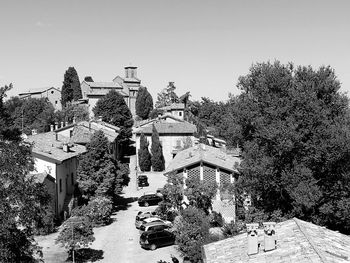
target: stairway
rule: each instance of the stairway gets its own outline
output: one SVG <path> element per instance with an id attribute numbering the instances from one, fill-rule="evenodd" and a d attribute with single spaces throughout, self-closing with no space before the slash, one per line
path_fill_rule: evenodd
<path id="1" fill-rule="evenodd" d="M 71 213 L 72 207 L 73 209 L 73 203 L 72 205 L 73 199 L 73 195 L 71 194 L 66 194 L 66 196 L 64 202 L 62 211 L 66 211 L 67 212 L 67 216 L 69 217 Z"/>

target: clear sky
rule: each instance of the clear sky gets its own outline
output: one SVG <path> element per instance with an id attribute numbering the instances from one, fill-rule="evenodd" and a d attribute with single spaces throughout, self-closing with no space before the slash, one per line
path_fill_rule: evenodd
<path id="1" fill-rule="evenodd" d="M 91 75 L 95 81 L 110 81 L 117 75 L 124 76 L 124 66 L 131 65 L 138 66 L 138 76 L 156 100 L 156 94 L 170 81 L 174 81 L 179 96 L 190 90 L 193 99 L 199 99 L 203 96 L 216 100 L 226 100 L 229 93 L 239 94 L 236 87 L 238 76 L 247 74 L 252 63 L 279 60 L 284 63 L 293 62 L 297 65 L 310 65 L 317 67 L 331 64 L 342 84 L 342 91 L 350 92 L 350 1 L 296 0 L 291 1 L 281 0 L 230 1 L 218 0 L 207 1 L 203 0 L 109 0 L 55 0 L 0 0 L 0 86 L 13 82 L 14 88 L 9 95 L 15 95 L 21 92 L 51 86 L 61 88 L 65 70 L 70 66 L 75 66 L 81 81 L 86 75 Z"/>

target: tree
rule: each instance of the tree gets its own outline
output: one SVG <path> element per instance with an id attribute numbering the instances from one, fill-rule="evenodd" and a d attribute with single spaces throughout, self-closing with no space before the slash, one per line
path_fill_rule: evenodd
<path id="1" fill-rule="evenodd" d="M 138 116 L 143 119 L 143 120 L 148 119 L 150 113 L 153 109 L 153 99 L 151 95 L 148 91 L 146 87 L 140 87 L 136 98 L 136 112 L 137 116 Z"/>
<path id="2" fill-rule="evenodd" d="M 14 109 L 11 114 L 11 118 L 13 123 L 13 127 L 22 130 L 23 126 L 23 132 L 28 135 L 31 134 L 33 129 L 40 133 L 49 131 L 50 124 L 54 123 L 54 109 L 53 105 L 49 102 L 47 98 L 30 98 L 23 101 L 22 104 L 16 104 L 19 106 Z M 13 108 L 15 102 L 14 99 L 5 103 L 9 108 Z"/>
<path id="3" fill-rule="evenodd" d="M 84 81 L 89 82 L 94 82 L 92 77 L 90 76 L 86 76 L 84 79 Z"/>
<path id="4" fill-rule="evenodd" d="M 78 168 L 77 169 L 77 181 L 84 199 L 89 200 L 93 197 L 98 196 L 104 196 L 112 199 L 121 192 L 123 186 L 127 185 L 129 181 L 129 176 L 128 178 L 129 171 L 125 166 L 125 165 L 115 160 L 109 152 L 109 143 L 107 138 L 102 131 L 96 131 L 93 135 L 90 142 L 87 146 L 87 153 L 81 156 Z"/>
<path id="5" fill-rule="evenodd" d="M 62 88 L 61 93 L 61 102 L 63 107 L 65 107 L 68 101 L 69 102 L 75 101 L 82 98 L 82 94 L 80 84 L 79 78 L 77 72 L 74 67 L 69 67 L 66 71 L 64 75 L 64 79 Z"/>
<path id="6" fill-rule="evenodd" d="M 55 114 L 55 121 L 58 122 L 66 122 L 71 123 L 74 121 L 78 122 L 83 121 L 88 121 L 89 119 L 89 114 L 88 107 L 85 105 L 76 105 L 68 103 L 67 104 L 65 108 L 64 108 L 60 111 L 56 111 Z"/>
<path id="7" fill-rule="evenodd" d="M 175 92 L 176 86 L 175 88 L 174 82 L 169 82 L 168 86 L 159 93 L 158 92 L 157 99 L 157 100 L 154 107 L 159 108 L 171 105 L 173 103 L 178 103 L 179 101 L 179 99 Z"/>
<path id="8" fill-rule="evenodd" d="M 181 217 L 175 220 L 174 227 L 174 232 L 176 236 L 176 242 L 181 253 L 185 256 L 189 257 L 192 262 L 201 262 L 202 258 L 201 252 L 201 248 L 207 241 L 209 237 L 209 222 L 208 218 L 202 210 L 195 207 L 190 206 L 181 212 Z"/>
<path id="9" fill-rule="evenodd" d="M 165 162 L 162 149 L 162 145 L 160 143 L 159 139 L 159 135 L 153 123 L 152 132 L 152 136 L 151 153 L 152 155 L 151 160 L 153 171 L 164 171 L 165 167 Z"/>
<path id="10" fill-rule="evenodd" d="M 130 139 L 132 135 L 132 130 L 133 122 L 132 115 L 128 107 L 125 102 L 124 98 L 115 90 L 112 90 L 102 98 L 97 101 L 96 105 L 93 110 L 95 116 L 101 116 L 103 121 L 111 124 L 121 128 L 120 134 L 117 138 L 121 141 L 125 141 Z"/>
<path id="11" fill-rule="evenodd" d="M 70 217 L 63 225 L 63 227 L 59 235 L 56 240 L 56 243 L 60 244 L 66 248 L 70 256 L 74 257 L 74 251 L 80 248 L 87 247 L 95 240 L 93 230 L 92 224 L 87 217 Z"/>
<path id="12" fill-rule="evenodd" d="M 0 185 L 0 262 L 39 262 L 42 255 L 41 251 L 34 239 L 33 234 L 35 220 L 38 218 L 42 206 L 46 205 L 45 200 L 37 200 L 42 192 L 36 186 L 33 180 L 27 176 L 33 169 L 33 160 L 31 156 L 31 150 L 29 145 L 21 141 L 20 134 L 17 129 L 11 128 L 11 120 L 7 110 L 4 106 L 3 99 L 6 95 L 6 92 L 13 87 L 11 85 L 0 88 Z"/>
<path id="13" fill-rule="evenodd" d="M 215 196 L 217 192 L 218 187 L 216 183 L 214 182 L 200 181 L 199 179 L 189 178 L 186 180 L 186 184 L 187 188 L 186 188 L 184 193 L 187 197 L 190 205 L 202 210 L 208 215 L 210 210 L 212 207 L 212 200 Z"/>
<path id="14" fill-rule="evenodd" d="M 336 229 L 346 233 L 350 233 L 350 224 L 348 219 L 350 208 L 350 171 L 349 154 L 350 150 L 348 98 L 339 92 L 340 84 L 333 71 L 330 67 L 322 67 L 317 70 L 307 67 L 300 67 L 294 68 L 293 64 L 285 65 L 276 62 L 256 64 L 252 66 L 248 75 L 239 78 L 238 87 L 243 91 L 235 100 L 236 105 L 232 110 L 230 123 L 235 123 L 235 130 L 241 133 L 237 137 L 243 149 L 243 162 L 241 163 L 242 187 L 252 194 L 254 206 L 266 213 L 272 213 L 279 209 L 283 216 L 289 217 L 294 216 Z"/>
<path id="15" fill-rule="evenodd" d="M 149 144 L 145 135 L 142 133 L 140 137 L 140 148 L 138 152 L 139 166 L 141 171 L 150 171 L 151 169 L 151 155 L 148 148 L 149 146 Z"/>

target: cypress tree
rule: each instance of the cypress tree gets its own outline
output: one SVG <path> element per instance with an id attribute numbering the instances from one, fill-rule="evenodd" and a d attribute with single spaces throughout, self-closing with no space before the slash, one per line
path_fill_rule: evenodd
<path id="1" fill-rule="evenodd" d="M 140 148 L 138 154 L 139 162 L 139 166 L 141 171 L 150 171 L 151 169 L 151 155 L 148 149 L 149 144 L 145 135 L 142 133 L 140 137 Z"/>
<path id="2" fill-rule="evenodd" d="M 81 98 L 82 98 L 82 94 L 80 84 L 79 78 L 77 72 L 74 67 L 69 67 L 67 71 L 66 72 L 65 71 L 63 84 L 61 92 L 61 102 L 63 107 L 65 107 L 67 103 L 68 102 L 75 101 Z"/>
<path id="3" fill-rule="evenodd" d="M 159 139 L 159 135 L 153 123 L 152 132 L 152 138 L 151 153 L 152 155 L 151 160 L 153 171 L 164 171 L 165 167 L 165 162 L 162 150 L 162 146 L 160 143 Z"/>
<path id="4" fill-rule="evenodd" d="M 136 113 L 139 117 L 143 119 L 143 120 L 148 119 L 149 116 L 151 111 L 153 110 L 153 99 L 151 95 L 148 91 L 146 87 L 140 87 L 138 94 L 136 98 Z"/>

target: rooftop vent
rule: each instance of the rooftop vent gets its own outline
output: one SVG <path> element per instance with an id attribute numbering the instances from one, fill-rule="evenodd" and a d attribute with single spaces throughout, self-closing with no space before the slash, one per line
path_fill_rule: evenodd
<path id="1" fill-rule="evenodd" d="M 264 250 L 266 251 L 270 251 L 276 249 L 276 239 L 275 228 L 276 222 L 265 222 L 263 223 L 264 229 Z"/>

